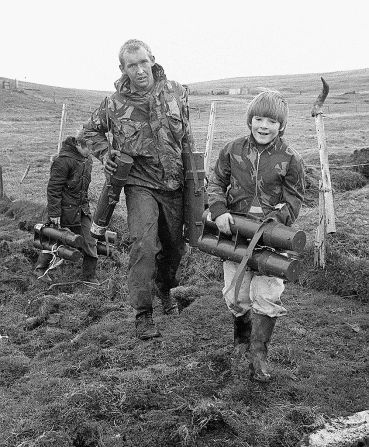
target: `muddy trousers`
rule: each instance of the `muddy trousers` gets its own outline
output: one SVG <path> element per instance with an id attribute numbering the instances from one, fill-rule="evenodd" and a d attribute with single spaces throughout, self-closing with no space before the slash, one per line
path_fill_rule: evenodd
<path id="1" fill-rule="evenodd" d="M 176 275 L 185 247 L 182 233 L 183 227 L 183 195 L 181 190 L 173 191 L 164 191 L 138 186 L 126 185 L 124 189 L 126 198 L 129 231 L 131 244 L 128 270 L 128 285 L 131 305 L 136 311 L 136 315 L 152 311 L 152 303 L 155 292 L 154 285 L 164 291 L 177 285 Z"/>
<path id="2" fill-rule="evenodd" d="M 260 275 L 256 275 L 252 270 L 246 270 L 237 298 L 235 295 L 235 290 L 233 289 L 225 293 L 231 283 L 239 264 L 226 260 L 223 264 L 225 286 L 223 290 L 223 293 L 227 306 L 232 313 L 234 321 L 234 343 L 235 347 L 243 346 L 245 351 L 249 351 L 250 365 L 250 374 L 252 379 L 266 383 L 270 378 L 267 361 L 268 346 L 271 339 L 277 318 L 286 314 L 286 310 L 283 306 L 281 300 L 281 295 L 284 289 L 284 285 L 283 280 L 279 278 Z"/>

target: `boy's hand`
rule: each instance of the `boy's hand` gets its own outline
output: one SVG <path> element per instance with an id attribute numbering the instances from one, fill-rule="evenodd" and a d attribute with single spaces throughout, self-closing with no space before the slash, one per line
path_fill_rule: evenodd
<path id="1" fill-rule="evenodd" d="M 116 170 L 117 166 L 117 164 L 113 161 L 116 156 L 120 153 L 118 150 L 111 150 L 110 157 L 108 156 L 105 158 L 104 159 L 103 164 L 105 172 L 110 175 L 114 174 Z"/>
<path id="2" fill-rule="evenodd" d="M 230 224 L 234 224 L 234 220 L 232 215 L 229 213 L 225 213 L 215 218 L 215 222 L 220 232 L 224 233 L 229 235 L 232 234 L 230 226 Z"/>
<path id="3" fill-rule="evenodd" d="M 60 217 L 50 217 L 49 219 L 51 223 L 59 227 L 60 227 Z"/>

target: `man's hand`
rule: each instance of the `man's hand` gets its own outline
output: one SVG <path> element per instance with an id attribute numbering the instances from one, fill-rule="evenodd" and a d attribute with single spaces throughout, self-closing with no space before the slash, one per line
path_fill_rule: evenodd
<path id="1" fill-rule="evenodd" d="M 120 153 L 118 150 L 111 150 L 110 157 L 108 156 L 105 157 L 103 161 L 104 170 L 107 174 L 111 175 L 115 173 L 117 166 L 117 164 L 113 161 L 116 156 Z"/>
<path id="2" fill-rule="evenodd" d="M 230 235 L 231 233 L 232 235 L 231 231 L 230 224 L 234 224 L 234 220 L 232 215 L 229 213 L 225 213 L 215 218 L 215 222 L 220 232 Z"/>
<path id="3" fill-rule="evenodd" d="M 57 226 L 60 227 L 60 217 L 50 217 L 49 219 L 52 224 Z"/>

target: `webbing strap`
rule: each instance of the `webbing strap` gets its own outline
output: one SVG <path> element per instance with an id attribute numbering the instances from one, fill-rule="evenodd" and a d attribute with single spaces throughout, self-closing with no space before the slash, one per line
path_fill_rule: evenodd
<path id="1" fill-rule="evenodd" d="M 267 218 L 262 222 L 253 236 L 247 248 L 244 256 L 233 278 L 231 283 L 225 291 L 224 294 L 225 295 L 235 287 L 235 300 L 237 304 L 237 299 L 244 275 L 246 270 L 247 264 L 252 254 L 254 249 L 261 237 L 266 227 L 269 223 L 273 221 L 273 218 Z"/>

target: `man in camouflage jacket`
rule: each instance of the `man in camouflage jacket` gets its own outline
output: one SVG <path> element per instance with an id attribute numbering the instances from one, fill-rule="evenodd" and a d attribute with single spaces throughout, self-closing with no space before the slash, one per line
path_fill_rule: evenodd
<path id="1" fill-rule="evenodd" d="M 84 134 L 93 147 L 94 155 L 102 161 L 108 174 L 112 174 L 115 170 L 114 156 L 120 152 L 130 155 L 134 161 L 124 189 L 127 208 L 127 218 L 131 241 L 128 282 L 131 303 L 136 312 L 136 330 L 138 338 L 147 339 L 160 336 L 152 318 L 152 305 L 154 294 L 158 295 L 162 302 L 164 313 L 178 314 L 178 308 L 170 295 L 170 289 L 176 285 L 176 272 L 184 252 L 183 227 L 183 190 L 184 178 L 182 153 L 195 149 L 189 122 L 187 90 L 177 82 L 167 80 L 163 68 L 156 63 L 149 47 L 143 41 L 129 40 L 122 46 L 119 54 L 120 66 L 123 75 L 115 84 L 116 90 L 93 114 L 89 122 L 84 125 Z M 106 134 L 109 129 L 112 136 L 112 146 L 111 157 L 106 156 L 108 145 Z"/>

